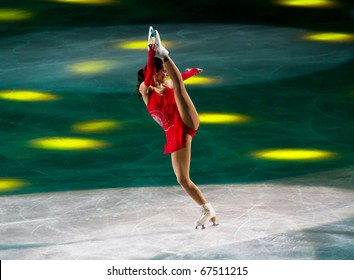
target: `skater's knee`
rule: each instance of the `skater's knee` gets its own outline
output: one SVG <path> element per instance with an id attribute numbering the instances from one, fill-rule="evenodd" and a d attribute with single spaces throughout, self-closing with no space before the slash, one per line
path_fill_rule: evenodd
<path id="1" fill-rule="evenodd" d="M 177 176 L 177 182 L 184 188 L 188 188 L 190 186 L 190 182 L 191 182 L 190 178 L 183 176 Z"/>
<path id="2" fill-rule="evenodd" d="M 200 122 L 198 114 L 196 117 L 192 119 L 192 124 L 190 128 L 193 130 L 198 130 L 198 129 L 200 125 Z"/>

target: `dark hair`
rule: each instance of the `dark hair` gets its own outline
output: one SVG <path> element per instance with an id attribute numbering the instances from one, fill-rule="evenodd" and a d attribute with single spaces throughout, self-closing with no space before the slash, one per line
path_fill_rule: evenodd
<path id="1" fill-rule="evenodd" d="M 145 80 L 144 72 L 144 68 L 143 68 L 139 70 L 137 74 L 137 81 L 138 79 L 137 87 L 136 89 L 139 97 L 142 97 L 141 93 L 139 91 L 140 84 Z M 163 61 L 159 58 L 156 57 L 154 58 L 155 66 L 156 73 L 162 69 L 163 67 Z"/>

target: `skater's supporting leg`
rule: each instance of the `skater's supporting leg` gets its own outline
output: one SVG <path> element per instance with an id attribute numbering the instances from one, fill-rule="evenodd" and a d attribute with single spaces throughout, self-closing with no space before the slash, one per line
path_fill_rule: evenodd
<path id="1" fill-rule="evenodd" d="M 205 204 L 206 200 L 203 195 L 199 188 L 192 182 L 189 176 L 190 167 L 191 153 L 191 146 L 192 138 L 189 134 L 185 136 L 187 137 L 185 147 L 171 154 L 172 165 L 178 182 L 189 196 L 199 205 Z"/>

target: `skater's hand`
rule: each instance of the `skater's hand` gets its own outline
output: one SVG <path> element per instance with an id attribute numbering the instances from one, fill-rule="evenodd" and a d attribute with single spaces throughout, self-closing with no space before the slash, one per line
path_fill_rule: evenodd
<path id="1" fill-rule="evenodd" d="M 203 71 L 203 69 L 199 68 L 194 68 L 197 69 L 198 73 L 202 73 Z M 190 71 L 193 69 L 191 68 L 186 68 L 186 71 Z"/>
<path id="2" fill-rule="evenodd" d="M 156 44 L 154 43 L 147 45 L 149 46 L 149 50 L 152 50 L 156 52 L 157 48 Z"/>

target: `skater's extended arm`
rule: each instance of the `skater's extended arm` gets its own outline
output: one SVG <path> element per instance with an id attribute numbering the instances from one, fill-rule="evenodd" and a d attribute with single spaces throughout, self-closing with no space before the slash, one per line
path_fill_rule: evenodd
<path id="1" fill-rule="evenodd" d="M 143 96 L 149 93 L 149 88 L 151 85 L 152 79 L 155 72 L 155 66 L 154 57 L 156 52 L 152 46 L 149 46 L 148 57 L 148 59 L 146 69 L 144 69 L 144 73 L 145 77 L 143 84 L 142 82 L 139 88 L 139 91 Z"/>
<path id="2" fill-rule="evenodd" d="M 184 72 L 180 75 L 182 75 L 182 79 L 185 80 L 186 80 L 191 77 L 197 74 L 198 73 L 202 72 L 203 70 L 199 68 L 192 68 L 190 69 L 186 69 L 186 72 Z"/>

